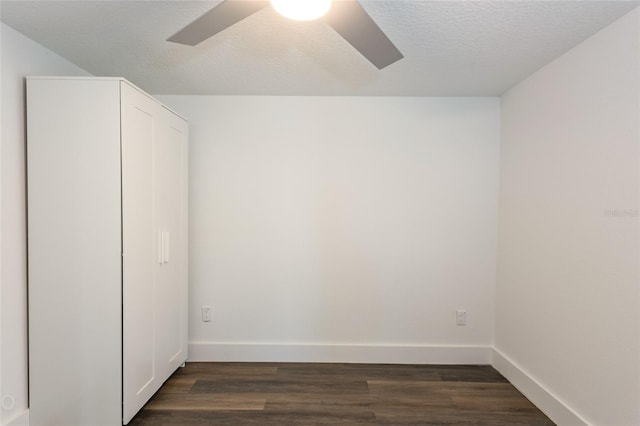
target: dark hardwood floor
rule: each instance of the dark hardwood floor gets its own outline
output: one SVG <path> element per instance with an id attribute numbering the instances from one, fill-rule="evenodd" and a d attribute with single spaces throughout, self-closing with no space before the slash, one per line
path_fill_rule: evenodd
<path id="1" fill-rule="evenodd" d="M 467 425 L 550 425 L 554 424 L 491 366 L 332 364 L 268 363 L 189 363 L 171 377 L 130 423 L 131 426 L 163 425 L 296 425 L 302 424 Z"/>

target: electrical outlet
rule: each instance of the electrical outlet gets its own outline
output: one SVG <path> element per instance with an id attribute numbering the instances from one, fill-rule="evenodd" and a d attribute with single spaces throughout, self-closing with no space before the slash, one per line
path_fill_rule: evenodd
<path id="1" fill-rule="evenodd" d="M 211 320 L 211 307 L 209 306 L 202 306 L 201 310 L 202 320 L 204 322 L 210 322 Z"/>
<path id="2" fill-rule="evenodd" d="M 461 326 L 462 326 L 466 325 L 467 319 L 467 311 L 463 309 L 460 309 L 456 311 L 456 325 Z"/>

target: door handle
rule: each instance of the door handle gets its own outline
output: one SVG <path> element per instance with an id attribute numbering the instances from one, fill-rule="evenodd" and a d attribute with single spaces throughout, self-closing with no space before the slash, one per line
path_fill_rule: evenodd
<path id="1" fill-rule="evenodd" d="M 168 263 L 170 258 L 170 233 L 167 231 L 159 231 L 159 236 L 158 262 L 158 263 L 163 264 Z"/>

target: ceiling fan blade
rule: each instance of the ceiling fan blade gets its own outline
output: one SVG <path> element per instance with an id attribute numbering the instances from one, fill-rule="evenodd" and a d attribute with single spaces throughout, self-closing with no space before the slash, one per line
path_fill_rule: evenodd
<path id="1" fill-rule="evenodd" d="M 329 12 L 325 17 L 326 22 L 358 51 L 380 70 L 404 57 L 402 54 L 360 5 L 357 0 L 339 0 L 333 2 L 332 6 Z"/>
<path id="2" fill-rule="evenodd" d="M 166 40 L 173 42 L 193 46 L 207 39 L 264 8 L 269 5 L 269 1 L 265 0 L 225 0 Z"/>

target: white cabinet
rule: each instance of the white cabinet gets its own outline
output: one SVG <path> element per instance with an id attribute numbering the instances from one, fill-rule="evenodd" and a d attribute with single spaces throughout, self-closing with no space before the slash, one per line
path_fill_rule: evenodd
<path id="1" fill-rule="evenodd" d="M 29 376 L 30 422 L 34 425 L 125 425 L 187 357 L 187 195 L 188 129 L 186 121 L 125 80 L 114 78 L 29 77 L 27 81 L 27 136 L 29 317 Z"/>

